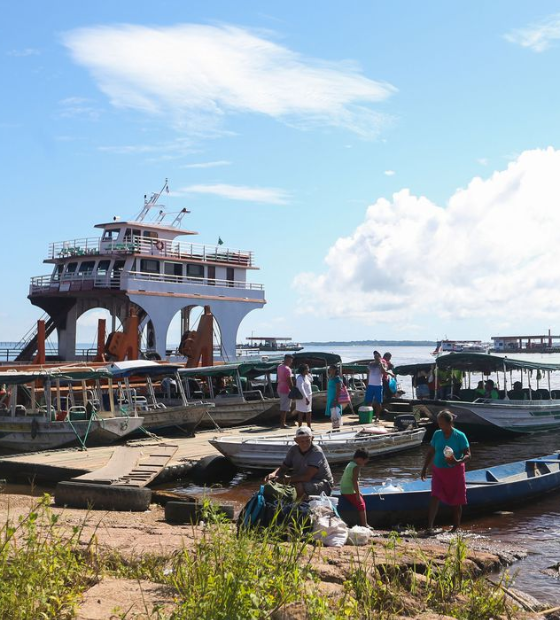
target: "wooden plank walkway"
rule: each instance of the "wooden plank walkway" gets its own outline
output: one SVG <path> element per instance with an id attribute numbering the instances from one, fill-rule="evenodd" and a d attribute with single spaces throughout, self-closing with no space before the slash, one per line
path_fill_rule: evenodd
<path id="1" fill-rule="evenodd" d="M 34 479 L 38 482 L 48 482 L 53 483 L 74 478 L 107 466 L 116 448 L 114 444 L 111 446 L 93 447 L 86 450 L 72 448 L 5 456 L 0 456 L 0 477 L 23 482 L 30 482 Z M 240 435 L 280 435 L 296 431 L 294 427 L 288 430 L 268 427 L 250 426 L 240 428 L 226 429 L 221 432 L 215 430 L 199 431 L 195 437 L 174 437 L 148 438 L 128 441 L 127 445 L 144 447 L 155 446 L 162 442 L 177 445 L 177 450 L 163 471 L 162 478 L 171 479 L 184 475 L 201 459 L 207 456 L 220 454 L 207 442 L 211 438 Z M 330 421 L 313 421 L 313 428 L 316 433 L 324 432 L 331 429 Z M 357 423 L 357 416 L 345 416 L 345 428 L 350 428 L 354 425 L 361 428 Z"/>

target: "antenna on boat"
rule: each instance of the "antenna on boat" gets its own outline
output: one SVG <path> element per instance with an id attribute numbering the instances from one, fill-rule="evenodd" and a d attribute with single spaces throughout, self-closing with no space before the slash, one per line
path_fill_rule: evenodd
<path id="1" fill-rule="evenodd" d="M 176 227 L 179 228 L 182 220 L 183 218 L 186 213 L 191 213 L 185 208 L 183 208 L 176 216 L 171 225 L 172 227 Z"/>
<path id="2" fill-rule="evenodd" d="M 152 208 L 156 205 L 160 197 L 163 192 L 169 193 L 168 180 L 166 177 L 164 185 L 160 191 L 156 193 L 152 193 L 151 197 L 148 200 L 145 194 L 144 199 L 144 205 L 140 213 L 136 219 L 136 221 L 141 222 L 143 221 L 150 210 Z M 162 211 L 160 211 L 161 216 Z"/>

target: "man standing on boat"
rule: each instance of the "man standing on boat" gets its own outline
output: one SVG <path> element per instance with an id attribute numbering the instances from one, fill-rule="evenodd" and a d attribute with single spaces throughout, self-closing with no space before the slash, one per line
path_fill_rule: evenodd
<path id="1" fill-rule="evenodd" d="M 284 357 L 283 363 L 278 366 L 277 371 L 277 391 L 280 401 L 280 428 L 288 428 L 287 421 L 288 415 L 291 413 L 292 401 L 289 397 L 290 391 L 294 385 L 293 380 L 291 367 L 293 363 L 293 356 L 287 353 Z"/>

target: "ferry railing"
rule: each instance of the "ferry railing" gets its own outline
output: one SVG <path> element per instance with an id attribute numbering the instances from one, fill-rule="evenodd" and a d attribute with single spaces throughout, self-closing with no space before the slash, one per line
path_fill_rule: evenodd
<path id="1" fill-rule="evenodd" d="M 55 278 L 51 275 L 36 276 L 31 278 L 30 287 L 30 294 L 51 292 L 55 293 L 60 292 L 82 291 L 96 289 L 121 289 L 121 279 L 137 280 L 179 284 L 183 286 L 190 285 L 201 285 L 217 287 L 228 287 L 249 290 L 264 290 L 264 285 L 256 283 L 223 279 L 187 276 L 180 276 L 134 271 L 130 272 L 121 272 L 118 277 L 108 275 L 104 276 L 94 276 L 90 274 L 71 274 Z"/>
<path id="2" fill-rule="evenodd" d="M 128 279 L 157 282 L 173 283 L 183 285 L 201 285 L 219 287 L 227 287 L 250 290 L 264 290 L 264 285 L 256 283 L 241 281 L 228 280 L 212 278 L 185 276 L 178 276 L 163 274 L 155 274 L 151 273 L 134 271 L 128 273 Z"/>
<path id="3" fill-rule="evenodd" d="M 193 260 L 199 262 L 212 262 L 253 267 L 254 261 L 253 252 L 244 250 L 229 248 L 224 248 L 220 245 L 212 246 L 174 241 L 157 238 L 150 238 L 134 236 L 121 242 L 111 241 L 104 241 L 100 238 L 84 238 L 50 243 L 49 248 L 49 259 L 53 259 L 105 255 L 122 255 L 137 254 L 179 259 Z"/>

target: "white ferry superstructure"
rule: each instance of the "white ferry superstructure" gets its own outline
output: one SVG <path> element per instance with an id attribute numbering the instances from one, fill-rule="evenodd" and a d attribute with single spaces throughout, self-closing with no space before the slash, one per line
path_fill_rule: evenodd
<path id="1" fill-rule="evenodd" d="M 175 315 L 180 311 L 183 331 L 189 331 L 191 312 L 197 307 L 208 307 L 219 327 L 223 359 L 235 360 L 237 331 L 242 320 L 252 310 L 262 308 L 266 301 L 263 285 L 247 281 L 248 272 L 256 269 L 252 252 L 227 248 L 219 244 L 212 246 L 176 241 L 179 236 L 192 236 L 198 233 L 180 228 L 182 219 L 189 211 L 182 209 L 178 214 L 169 214 L 157 203 L 161 195 L 167 189 L 167 181 L 161 191 L 144 200 L 143 208 L 135 220 L 121 221 L 116 215 L 113 221 L 95 225 L 102 230 L 101 237 L 76 239 L 51 243 L 46 263 L 54 264 L 52 274 L 33 277 L 30 284 L 29 297 L 31 303 L 43 309 L 50 317 L 46 322 L 47 335 L 56 329 L 58 337 L 58 356 L 60 360 L 73 360 L 76 356 L 76 329 L 78 318 L 91 309 L 102 308 L 110 311 L 113 333 L 117 326 L 117 319 L 123 324 L 133 312 L 138 318 L 140 332 L 146 329 L 149 350 L 162 359 L 166 357 L 168 328 Z M 146 216 L 153 213 L 159 208 L 153 222 L 146 221 Z M 163 221 L 170 215 L 176 215 L 170 225 Z"/>

